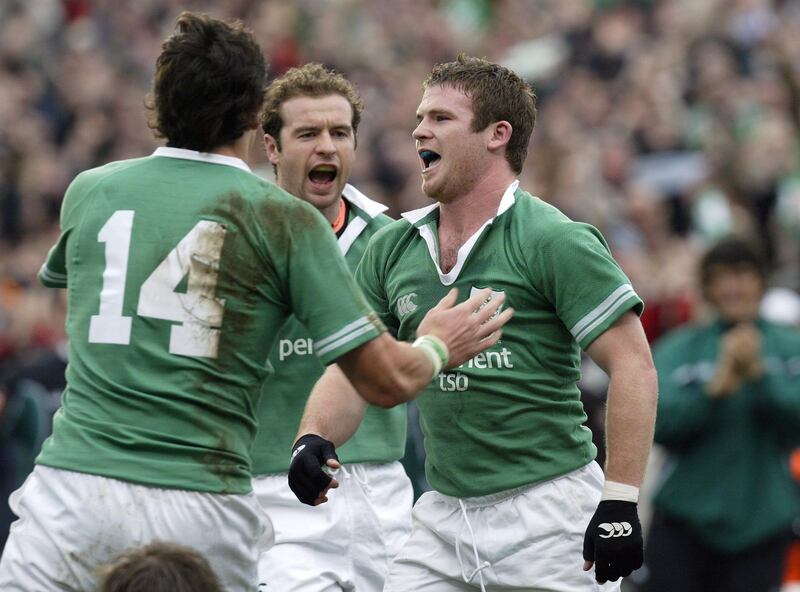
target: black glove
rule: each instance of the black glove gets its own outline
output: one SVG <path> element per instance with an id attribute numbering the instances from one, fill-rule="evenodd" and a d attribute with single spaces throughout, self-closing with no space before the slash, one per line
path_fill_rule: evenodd
<path id="1" fill-rule="evenodd" d="M 332 481 L 332 477 L 322 470 L 322 466 L 330 459 L 338 460 L 333 443 L 315 434 L 306 434 L 296 441 L 292 451 L 292 458 L 288 475 L 289 486 L 300 501 L 305 504 L 312 505 Z"/>
<path id="2" fill-rule="evenodd" d="M 607 581 L 615 581 L 628 575 L 643 564 L 643 544 L 642 531 L 637 512 L 637 504 L 629 501 L 607 500 L 600 502 L 585 532 L 583 556 L 586 561 L 594 562 L 596 580 L 601 584 Z"/>

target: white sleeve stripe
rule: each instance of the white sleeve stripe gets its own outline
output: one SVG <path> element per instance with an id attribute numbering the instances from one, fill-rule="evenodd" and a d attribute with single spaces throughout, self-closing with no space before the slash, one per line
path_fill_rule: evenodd
<path id="1" fill-rule="evenodd" d="M 67 280 L 67 275 L 55 272 L 49 269 L 45 264 L 40 268 L 39 274 L 45 279 L 51 281 L 58 282 L 62 282 Z"/>
<path id="2" fill-rule="evenodd" d="M 631 291 L 620 296 L 611 307 L 576 337 L 576 341 L 580 342 L 582 340 L 607 319 L 626 301 L 632 296 L 636 296 L 635 292 Z"/>
<path id="3" fill-rule="evenodd" d="M 637 295 L 630 284 L 624 284 L 615 290 L 604 300 L 587 314 L 579 321 L 569 331 L 578 342 L 590 333 L 612 313 L 621 302 L 631 296 Z"/>
<path id="4" fill-rule="evenodd" d="M 338 340 L 331 343 L 322 348 L 315 349 L 315 353 L 319 356 L 323 356 L 328 353 L 349 342 L 367 333 L 372 330 L 377 329 L 370 322 L 368 325 L 363 327 L 344 336 Z"/>
<path id="5" fill-rule="evenodd" d="M 315 351 L 319 351 L 319 348 L 325 348 L 330 342 L 335 341 L 366 324 L 370 324 L 368 317 L 362 317 L 350 323 L 334 333 L 314 343 Z"/>

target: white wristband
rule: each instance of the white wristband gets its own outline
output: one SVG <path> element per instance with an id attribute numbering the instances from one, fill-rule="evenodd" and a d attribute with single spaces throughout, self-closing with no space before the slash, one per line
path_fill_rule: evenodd
<path id="1" fill-rule="evenodd" d="M 612 500 L 625 501 L 638 503 L 639 492 L 639 488 L 629 485 L 610 481 L 606 481 L 603 488 L 601 499 L 601 501 Z"/>
<path id="2" fill-rule="evenodd" d="M 449 353 L 446 344 L 440 339 L 432 335 L 424 335 L 414 340 L 413 347 L 420 349 L 428 358 L 433 366 L 433 373 L 432 378 L 436 377 L 447 363 L 449 358 Z"/>

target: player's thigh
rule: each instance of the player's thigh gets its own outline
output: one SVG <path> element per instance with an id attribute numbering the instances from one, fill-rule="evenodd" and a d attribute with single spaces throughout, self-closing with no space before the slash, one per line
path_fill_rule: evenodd
<path id="1" fill-rule="evenodd" d="M 410 534 L 411 528 L 411 510 L 413 502 L 413 488 L 400 462 L 387 463 L 351 465 L 344 483 L 347 487 L 348 518 L 350 522 L 351 535 L 350 556 L 352 560 L 352 582 L 355 590 L 367 592 L 378 592 L 382 589 L 391 561 L 398 553 Z"/>
<path id="2" fill-rule="evenodd" d="M 220 495 L 152 488 L 98 476 L 38 466 L 23 487 L 12 499 L 13 509 L 20 518 L 10 537 L 0 570 L 0 582 L 13 581 L 24 590 L 83 590 L 97 588 L 96 570 L 126 550 L 157 540 L 168 540 L 192 547 L 207 557 L 212 567 L 227 588 L 233 590 L 250 590 L 256 575 L 256 561 L 266 528 L 252 495 Z M 34 578 L 34 583 L 19 584 Z"/>
<path id="3" fill-rule="evenodd" d="M 467 512 L 472 521 L 480 557 L 491 561 L 492 570 L 486 572 L 489 583 L 499 589 L 527 589 L 554 592 L 611 592 L 620 589 L 620 581 L 600 585 L 596 582 L 593 571 L 583 571 L 583 542 L 585 529 L 599 502 L 603 479 L 602 471 L 594 461 L 587 466 L 557 478 L 527 488 L 494 504 L 476 508 Z"/>
<path id="4" fill-rule="evenodd" d="M 447 503 L 446 499 L 436 492 L 427 492 L 422 495 L 413 507 L 411 533 L 407 540 L 391 563 L 384 588 L 384 592 L 399 592 L 409 590 L 423 590 L 432 592 L 439 589 L 456 591 L 472 589 L 463 582 L 453 544 L 454 528 L 458 527 L 458 515 L 453 506 Z"/>
<path id="5" fill-rule="evenodd" d="M 171 490 L 158 490 L 166 499 L 159 503 L 155 502 L 150 515 L 156 516 L 161 512 L 161 525 L 155 525 L 144 535 L 153 540 L 163 539 L 176 541 L 194 548 L 206 557 L 226 590 L 237 591 L 253 591 L 257 580 L 258 560 L 262 553 L 272 545 L 273 534 L 270 521 L 260 508 L 253 494 L 231 495 Z"/>
<path id="6" fill-rule="evenodd" d="M 271 518 L 275 534 L 275 544 L 258 558 L 258 582 L 260 590 L 279 590 L 289 592 L 320 592 L 341 589 L 339 583 L 349 578 L 350 566 L 348 548 L 351 537 L 347 525 L 344 498 L 347 485 L 343 483 L 341 487 L 330 494 L 330 502 L 314 507 L 300 503 L 288 487 L 287 475 L 260 476 L 253 480 L 254 491 L 262 510 Z"/>
<path id="7" fill-rule="evenodd" d="M 88 508 L 80 499 L 81 490 L 87 480 L 75 473 L 37 466 L 20 489 L 10 495 L 9 504 L 18 520 L 13 523 L 0 565 L 0 590 L 34 590 L 46 592 L 53 590 L 75 590 L 94 589 L 96 585 L 95 568 L 109 561 L 122 550 L 125 540 L 118 527 L 110 530 L 101 545 L 96 545 L 107 532 L 105 519 Z"/>
<path id="8" fill-rule="evenodd" d="M 365 479 L 361 487 L 365 505 L 369 512 L 376 517 L 380 530 L 381 543 L 390 557 L 396 555 L 411 533 L 413 498 L 413 486 L 400 462 L 387 463 L 362 465 L 364 469 Z"/>

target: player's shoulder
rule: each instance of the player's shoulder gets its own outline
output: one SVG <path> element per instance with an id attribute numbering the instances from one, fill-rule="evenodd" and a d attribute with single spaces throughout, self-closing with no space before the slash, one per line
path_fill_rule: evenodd
<path id="1" fill-rule="evenodd" d="M 390 246 L 400 244 L 404 237 L 413 237 L 418 235 L 418 231 L 409 221 L 404 218 L 396 220 L 392 219 L 387 216 L 383 216 L 386 220 L 380 228 L 376 230 L 371 239 L 370 243 L 378 247 Z"/>
<path id="2" fill-rule="evenodd" d="M 151 157 L 141 157 L 137 158 L 114 161 L 82 171 L 73 180 L 71 185 L 84 187 L 101 183 L 108 180 L 112 180 L 130 170 L 140 167 L 149 161 Z"/>
<path id="3" fill-rule="evenodd" d="M 511 212 L 510 223 L 514 225 L 518 231 L 517 235 L 529 242 L 541 242 L 548 243 L 554 241 L 562 242 L 566 240 L 573 241 L 602 239 L 600 232 L 592 225 L 572 219 L 555 206 L 521 189 L 517 189 L 515 193 L 515 202 Z"/>

